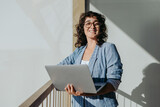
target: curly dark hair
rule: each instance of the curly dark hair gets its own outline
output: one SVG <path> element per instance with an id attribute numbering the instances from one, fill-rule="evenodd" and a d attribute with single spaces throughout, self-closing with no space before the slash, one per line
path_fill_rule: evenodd
<path id="1" fill-rule="evenodd" d="M 100 29 L 99 33 L 96 37 L 97 41 L 97 45 L 101 46 L 107 39 L 108 36 L 107 32 L 107 28 L 105 24 L 105 17 L 102 15 L 98 13 L 91 11 L 83 13 L 80 15 L 79 23 L 76 25 L 76 34 L 75 32 L 74 36 L 77 37 L 77 42 L 75 43 L 75 47 L 79 47 L 83 46 L 87 44 L 87 40 L 86 36 L 84 32 L 84 27 L 85 19 L 88 17 L 96 17 L 98 21 L 100 24 Z"/>

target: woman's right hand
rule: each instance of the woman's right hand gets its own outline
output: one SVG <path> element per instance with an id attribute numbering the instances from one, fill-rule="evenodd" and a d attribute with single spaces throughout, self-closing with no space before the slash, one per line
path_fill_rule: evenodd
<path id="1" fill-rule="evenodd" d="M 82 96 L 83 94 L 83 92 L 80 92 L 75 90 L 73 85 L 71 84 L 67 84 L 67 86 L 65 88 L 66 92 L 70 94 L 71 95 L 78 96 Z"/>

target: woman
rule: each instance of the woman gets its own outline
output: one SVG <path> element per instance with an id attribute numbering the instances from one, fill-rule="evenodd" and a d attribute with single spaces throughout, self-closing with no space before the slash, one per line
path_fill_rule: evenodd
<path id="1" fill-rule="evenodd" d="M 72 95 L 73 95 L 72 100 L 72 106 L 75 107 L 117 107 L 118 104 L 116 99 L 115 92 L 113 91 L 117 90 L 119 84 L 121 80 L 122 70 L 122 64 L 120 58 L 120 57 L 114 44 L 106 42 L 105 41 L 108 35 L 106 33 L 107 28 L 106 27 L 105 23 L 105 19 L 103 15 L 90 11 L 85 13 L 81 14 L 80 18 L 79 23 L 76 27 L 77 33 L 75 34 L 77 38 L 77 41 L 75 45 L 77 47 L 73 53 L 62 61 L 62 62 L 59 63 L 63 65 L 68 64 L 87 64 L 90 70 L 91 75 L 93 79 L 94 83 L 107 83 L 103 89 L 101 90 L 96 94 L 92 94 L 80 92 L 75 90 L 73 85 L 72 84 L 68 84 L 65 88 L 66 92 L 67 92 Z"/>

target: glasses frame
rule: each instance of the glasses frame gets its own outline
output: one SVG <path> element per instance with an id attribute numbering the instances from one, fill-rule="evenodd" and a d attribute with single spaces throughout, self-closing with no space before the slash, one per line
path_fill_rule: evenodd
<path id="1" fill-rule="evenodd" d="M 102 25 L 98 22 L 97 21 L 93 22 L 85 22 L 84 25 L 86 28 L 90 28 L 92 25 L 97 28 L 101 26 Z M 88 24 L 90 25 L 87 25 Z"/>

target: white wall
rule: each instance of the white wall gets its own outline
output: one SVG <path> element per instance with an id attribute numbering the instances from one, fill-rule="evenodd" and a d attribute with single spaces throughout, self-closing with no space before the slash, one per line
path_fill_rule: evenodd
<path id="1" fill-rule="evenodd" d="M 160 45 L 160 16 L 159 12 L 160 8 L 160 0 L 136 0 L 132 1 L 124 0 L 99 0 L 101 1 L 94 0 L 90 0 L 90 10 L 101 13 L 106 16 L 106 23 L 108 27 L 109 33 L 109 37 L 108 41 L 116 44 L 122 60 L 124 72 L 123 75 L 122 82 L 117 93 L 119 103 L 119 107 L 159 107 L 160 92 L 157 90 L 160 90 L 160 83 L 159 85 L 160 78 L 157 76 L 160 75 L 160 53 L 159 47 Z"/>
<path id="2" fill-rule="evenodd" d="M 16 107 L 24 101 L 49 80 L 49 77 L 43 65 L 50 64 L 56 64 L 72 52 L 72 0 L 67 0 L 63 1 L 57 0 L 1 0 L 0 3 L 0 107 Z"/>

